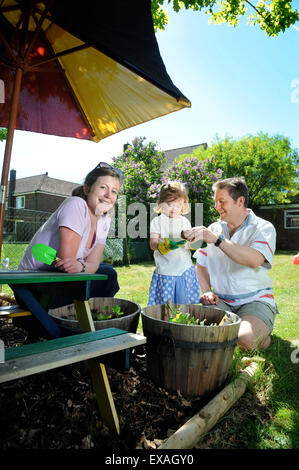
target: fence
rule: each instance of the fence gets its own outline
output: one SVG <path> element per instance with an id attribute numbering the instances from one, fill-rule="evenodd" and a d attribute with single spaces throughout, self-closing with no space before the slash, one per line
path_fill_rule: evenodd
<path id="1" fill-rule="evenodd" d="M 11 207 L 7 207 L 5 214 L 4 227 L 3 240 L 6 242 L 15 242 L 19 243 L 24 242 L 29 242 L 35 233 L 48 219 L 51 215 L 51 212 L 38 211 L 34 210 L 26 209 L 19 209 Z"/>
<path id="2" fill-rule="evenodd" d="M 26 249 L 29 242 L 35 233 L 46 221 L 51 216 L 51 212 L 44 212 L 25 209 L 8 208 L 5 215 L 3 241 L 2 250 L 2 259 L 9 258 L 9 270 L 17 269 L 20 261 Z M 108 238 L 106 243 L 102 261 L 114 265 L 121 265 L 131 263 L 135 263 L 153 260 L 152 252 L 149 247 L 149 243 L 147 239 L 141 240 L 140 239 L 134 240 L 122 238 Z"/>

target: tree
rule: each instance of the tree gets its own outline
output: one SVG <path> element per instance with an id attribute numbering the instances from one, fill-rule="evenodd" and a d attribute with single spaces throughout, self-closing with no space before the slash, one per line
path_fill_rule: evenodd
<path id="1" fill-rule="evenodd" d="M 249 135 L 238 140 L 234 140 L 228 136 L 223 139 L 216 137 L 209 148 L 205 151 L 199 148 L 194 151 L 191 158 L 194 156 L 199 159 L 205 159 L 213 155 L 215 157 L 214 164 L 223 170 L 223 178 L 238 176 L 244 176 L 248 186 L 250 195 L 250 205 L 255 206 L 272 203 L 284 203 L 291 202 L 291 198 L 298 193 L 299 173 L 299 155 L 297 149 L 292 149 L 289 138 L 279 135 L 269 136 L 260 132 L 257 136 Z"/>
<path id="2" fill-rule="evenodd" d="M 225 22 L 234 27 L 238 25 L 241 17 L 247 14 L 249 6 L 251 12 L 248 16 L 248 23 L 251 25 L 259 25 L 261 29 L 265 31 L 266 35 L 272 37 L 276 36 L 282 31 L 284 31 L 299 20 L 299 14 L 297 10 L 292 8 L 292 0 L 256 0 L 256 6 L 253 1 L 245 0 L 152 0 L 152 13 L 154 24 L 156 29 L 164 30 L 168 22 L 168 17 L 162 7 L 165 3 L 172 4 L 174 11 L 179 12 L 182 8 L 189 9 L 196 11 L 203 11 L 210 16 L 210 22 L 214 21 L 217 24 Z"/>
<path id="3" fill-rule="evenodd" d="M 7 129 L 3 128 L 0 128 L 0 141 L 6 140 L 7 136 Z"/>
<path id="4" fill-rule="evenodd" d="M 120 169 L 126 175 L 123 185 L 123 192 L 126 196 L 127 201 L 127 205 L 133 202 L 140 202 L 145 203 L 149 202 L 148 191 L 151 185 L 161 180 L 163 172 L 161 167 L 165 161 L 165 154 L 157 149 L 157 143 L 152 141 L 147 144 L 144 143 L 146 137 L 136 137 L 121 155 L 113 159 L 115 167 Z"/>

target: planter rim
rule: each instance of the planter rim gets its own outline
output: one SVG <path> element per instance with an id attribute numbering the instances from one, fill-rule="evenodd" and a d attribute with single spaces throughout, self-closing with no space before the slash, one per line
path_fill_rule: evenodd
<path id="1" fill-rule="evenodd" d="M 218 308 L 218 310 L 220 310 L 226 313 L 235 317 L 236 317 L 236 321 L 233 321 L 235 322 L 229 324 L 212 326 L 213 325 L 191 325 L 180 323 L 173 322 L 169 322 L 169 321 L 156 318 L 146 314 L 143 309 L 142 307 L 141 309 L 141 316 L 164 323 L 171 326 L 178 327 L 190 327 L 211 328 L 218 328 L 219 326 L 232 327 L 241 323 L 241 317 L 234 313 L 230 311 L 223 310 Z M 148 306 L 151 307 L 160 307 L 164 304 L 158 304 L 154 306 Z M 187 304 L 190 305 L 196 305 L 198 304 Z M 199 307 L 204 307 L 206 306 L 202 306 L 198 305 Z M 210 306 L 207 307 L 211 308 Z"/>
<path id="2" fill-rule="evenodd" d="M 104 302 L 106 298 L 110 300 L 113 299 L 120 301 L 124 301 L 133 305 L 136 306 L 136 311 L 132 312 L 133 313 L 126 314 L 120 317 L 115 317 L 110 319 L 98 320 L 93 320 L 94 322 L 101 323 L 112 320 L 116 321 L 125 318 L 138 314 L 140 314 L 141 310 L 141 308 L 139 304 L 133 301 L 121 298 L 103 297 L 91 297 L 91 298 L 87 300 L 98 299 L 102 299 Z M 68 305 L 49 310 L 49 315 L 55 319 L 67 321 L 79 321 L 75 318 L 71 319 L 67 318 L 63 318 L 63 317 L 54 313 L 55 310 L 72 306 L 74 307 L 74 303 Z"/>

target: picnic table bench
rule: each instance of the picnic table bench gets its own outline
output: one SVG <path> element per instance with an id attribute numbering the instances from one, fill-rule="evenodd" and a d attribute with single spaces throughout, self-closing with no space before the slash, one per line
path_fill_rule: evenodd
<path id="1" fill-rule="evenodd" d="M 118 351 L 138 346 L 146 342 L 146 337 L 115 328 L 110 328 L 96 331 L 92 317 L 88 300 L 90 291 L 90 280 L 106 280 L 106 275 L 82 273 L 74 274 L 48 272 L 2 271 L 0 275 L 0 284 L 9 284 L 27 308 L 3 311 L 1 316 L 33 315 L 40 323 L 53 339 L 25 345 L 4 350 L 4 363 L 0 363 L 0 383 L 81 361 L 88 360 L 89 367 L 102 419 L 112 432 L 120 433 L 119 422 L 106 371 L 105 365 L 99 361 L 99 357 Z M 83 333 L 76 334 L 56 324 L 48 314 L 52 296 L 56 293 L 67 293 L 69 282 L 76 282 L 76 298 L 74 302 L 80 329 Z M 30 292 L 30 284 L 38 284 L 40 295 L 38 299 Z"/>

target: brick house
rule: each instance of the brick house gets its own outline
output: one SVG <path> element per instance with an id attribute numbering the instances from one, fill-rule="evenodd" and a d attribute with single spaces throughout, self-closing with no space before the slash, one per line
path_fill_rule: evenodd
<path id="1" fill-rule="evenodd" d="M 47 173 L 40 175 L 16 179 L 14 189 L 11 184 L 14 169 L 10 173 L 9 196 L 9 201 L 8 206 L 17 208 L 18 209 L 26 209 L 50 212 L 54 212 L 65 198 L 71 195 L 72 191 L 79 184 L 49 177 Z"/>
<path id="2" fill-rule="evenodd" d="M 71 195 L 73 189 L 80 184 L 74 183 L 49 177 L 48 173 L 17 179 L 15 170 L 11 170 L 8 191 L 4 228 L 4 235 L 18 241 L 28 241 L 36 231 L 59 206 L 65 198 Z"/>
<path id="3" fill-rule="evenodd" d="M 269 205 L 261 206 L 253 211 L 257 215 L 271 222 L 275 227 L 277 234 L 277 244 L 276 248 L 282 250 L 299 250 L 299 203 L 289 203 L 291 204 Z"/>

